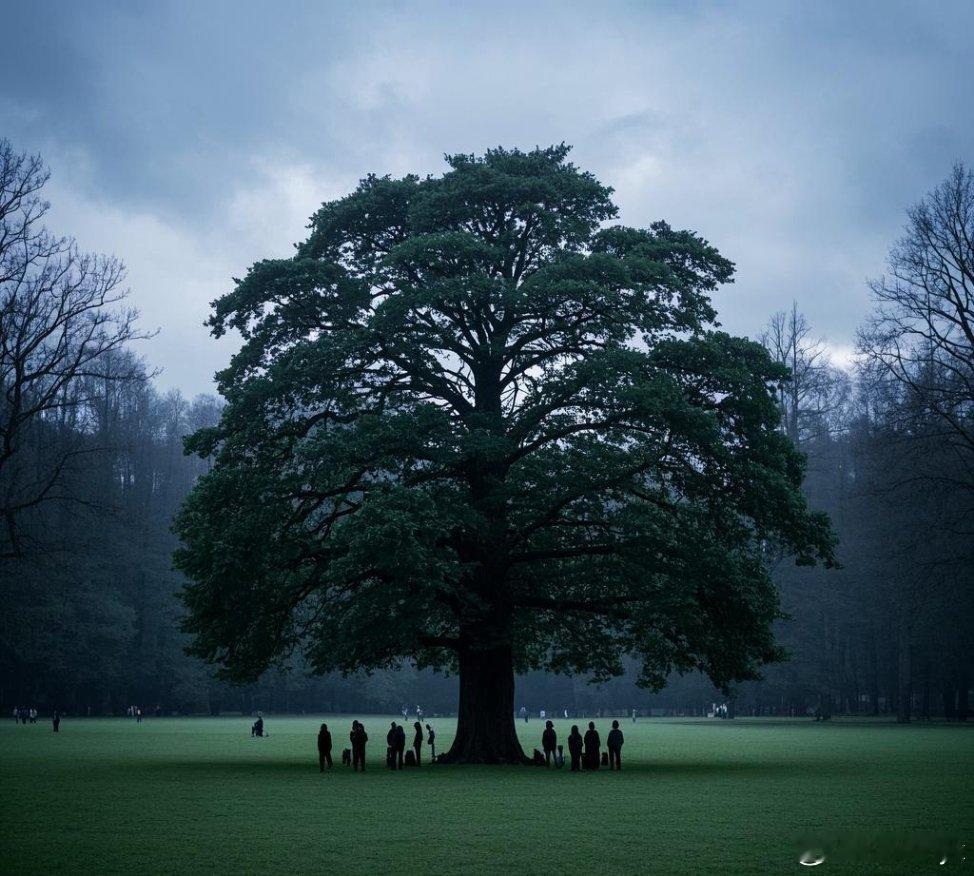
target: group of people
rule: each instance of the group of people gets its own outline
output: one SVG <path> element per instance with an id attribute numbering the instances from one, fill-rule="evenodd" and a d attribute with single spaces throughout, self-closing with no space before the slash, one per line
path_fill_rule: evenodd
<path id="1" fill-rule="evenodd" d="M 421 754 L 424 741 L 423 725 L 417 720 L 414 724 L 414 737 L 411 751 L 406 754 L 406 733 L 404 727 L 393 721 L 386 737 L 387 745 L 386 763 L 390 769 L 401 770 L 404 766 L 421 766 Z M 343 762 L 352 766 L 356 772 L 365 770 L 365 752 L 368 735 L 360 721 L 354 720 L 349 734 L 350 748 L 343 752 Z M 322 723 L 318 732 L 317 743 L 319 758 L 319 767 L 321 772 L 333 766 L 332 752 L 333 744 L 332 736 L 326 723 Z M 431 759 L 435 762 L 435 730 L 427 723 L 425 739 L 429 746 Z M 263 732 L 262 718 L 258 718 L 261 723 L 261 731 Z"/>
<path id="2" fill-rule="evenodd" d="M 31 707 L 24 707 L 18 706 L 13 708 L 13 717 L 15 724 L 36 724 L 38 717 L 38 709 Z M 55 733 L 59 732 L 59 728 L 61 720 L 61 713 L 57 710 L 52 711 L 52 726 Z"/>
<path id="3" fill-rule="evenodd" d="M 621 770 L 621 752 L 624 742 L 624 737 L 617 720 L 613 720 L 611 729 L 606 740 L 606 752 L 601 751 L 601 738 L 593 722 L 589 722 L 587 732 L 582 736 L 577 725 L 573 725 L 567 740 L 572 771 L 597 770 L 602 766 L 606 766 L 611 770 Z M 548 766 L 554 760 L 556 766 L 562 766 L 564 762 L 563 747 L 558 745 L 557 736 L 553 723 L 549 719 L 542 734 L 543 761 Z"/>
<path id="4" fill-rule="evenodd" d="M 25 725 L 29 723 L 33 725 L 37 723 L 38 712 L 36 708 L 18 706 L 13 708 L 13 718 L 15 722 Z"/>
<path id="5" fill-rule="evenodd" d="M 530 714 L 526 706 L 522 706 L 518 713 L 521 719 L 528 724 Z M 630 712 L 632 722 L 636 724 L 638 711 L 636 708 L 632 708 Z M 539 711 L 539 717 L 544 721 L 547 716 L 547 712 L 544 708 Z M 565 720 L 569 720 L 569 708 L 563 708 L 563 716 Z M 601 711 L 598 711 L 598 717 L 602 717 Z"/>

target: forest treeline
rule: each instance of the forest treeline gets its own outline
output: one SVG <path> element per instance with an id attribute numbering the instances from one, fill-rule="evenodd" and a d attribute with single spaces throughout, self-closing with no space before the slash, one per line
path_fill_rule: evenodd
<path id="1" fill-rule="evenodd" d="M 44 163 L 0 143 L 0 708 L 28 705 L 92 714 L 121 713 L 133 703 L 150 712 L 213 713 L 224 711 L 391 711 L 420 703 L 428 715 L 456 708 L 456 680 L 413 669 L 354 676 L 309 677 L 301 665 L 270 671 L 256 684 L 236 688 L 214 680 L 208 667 L 185 654 L 178 594 L 184 582 L 172 566 L 174 514 L 208 462 L 183 453 L 183 438 L 220 418 L 220 399 L 159 392 L 135 350 L 150 342 L 126 303 L 123 266 L 117 261 L 80 252 L 71 239 L 54 235 L 44 227 Z M 894 714 L 901 720 L 917 717 L 967 718 L 974 646 L 974 185 L 970 172 L 961 166 L 909 213 L 904 238 L 892 248 L 887 274 L 872 285 L 874 310 L 859 332 L 857 356 L 848 368 L 837 368 L 796 304 L 771 317 L 761 340 L 792 378 L 776 388 L 784 429 L 807 457 L 806 492 L 813 508 L 829 512 L 839 539 L 840 570 L 807 569 L 769 553 L 783 601 L 777 636 L 791 659 L 767 668 L 765 680 L 743 684 L 723 694 L 699 676 L 674 677 L 659 694 L 636 688 L 636 672 L 597 686 L 578 678 L 534 674 L 518 679 L 517 701 L 533 711 L 609 712 L 656 709 L 692 713 L 724 700 L 739 714 Z"/>

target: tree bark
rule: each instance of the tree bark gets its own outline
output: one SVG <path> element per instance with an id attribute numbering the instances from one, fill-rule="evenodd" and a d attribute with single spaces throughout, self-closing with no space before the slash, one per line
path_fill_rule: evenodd
<path id="1" fill-rule="evenodd" d="M 487 764 L 524 764 L 529 762 L 517 737 L 514 712 L 514 680 L 513 655 L 510 645 L 494 645 L 487 647 L 464 646 L 459 652 L 460 688 L 457 732 L 452 747 L 437 762 Z"/>

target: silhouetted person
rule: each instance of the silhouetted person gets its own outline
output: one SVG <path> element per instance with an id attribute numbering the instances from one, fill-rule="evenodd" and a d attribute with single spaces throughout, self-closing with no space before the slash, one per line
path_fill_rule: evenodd
<path id="1" fill-rule="evenodd" d="M 588 729 L 584 737 L 584 745 L 585 753 L 584 758 L 585 764 L 585 768 L 589 770 L 599 770 L 599 765 L 601 740 L 599 735 L 595 728 L 594 722 L 589 722 Z"/>
<path id="2" fill-rule="evenodd" d="M 262 713 L 258 712 L 258 717 L 252 727 L 252 737 L 264 737 L 264 722 L 262 717 Z"/>
<path id="3" fill-rule="evenodd" d="M 431 751 L 431 762 L 435 762 L 436 757 L 435 748 L 435 732 L 431 726 L 427 723 L 426 727 L 427 735 L 427 741 Z"/>
<path id="4" fill-rule="evenodd" d="M 420 721 L 415 721 L 414 726 L 415 733 L 414 735 L 413 748 L 415 752 L 416 762 L 416 766 L 421 766 L 421 751 L 424 738 L 422 729 L 422 725 Z"/>
<path id="5" fill-rule="evenodd" d="M 545 758 L 546 766 L 550 766 L 552 757 L 555 757 L 557 744 L 557 736 L 553 726 L 553 721 L 547 720 L 542 736 L 542 747 Z"/>
<path id="6" fill-rule="evenodd" d="M 386 759 L 387 765 L 390 769 L 395 769 L 396 751 L 398 743 L 397 725 L 394 720 L 391 724 L 390 730 L 387 733 L 387 755 Z"/>
<path id="7" fill-rule="evenodd" d="M 394 752 L 395 768 L 402 771 L 404 764 L 404 756 L 406 744 L 406 735 L 404 727 L 400 725 L 396 727 Z"/>
<path id="8" fill-rule="evenodd" d="M 56 709 L 53 713 L 52 718 L 53 732 L 59 732 L 59 727 L 61 719 L 60 714 Z"/>
<path id="9" fill-rule="evenodd" d="M 624 741 L 623 733 L 620 729 L 618 720 L 613 720 L 612 724 L 612 728 L 607 737 L 607 746 L 609 758 L 609 770 L 621 770 L 621 751 Z"/>
<path id="10" fill-rule="evenodd" d="M 333 764 L 331 753 L 332 747 L 332 738 L 326 724 L 322 722 L 317 739 L 317 744 L 319 756 L 319 763 L 320 771 L 324 772 L 326 762 L 329 770 Z"/>
<path id="11" fill-rule="evenodd" d="M 365 772 L 365 750 L 368 737 L 363 725 L 357 721 L 353 721 L 352 729 L 350 735 L 350 741 L 352 748 L 352 765 L 356 772 L 361 765 L 361 770 Z"/>
<path id="12" fill-rule="evenodd" d="M 580 771 L 583 748 L 583 739 L 580 733 L 577 725 L 573 725 L 568 740 L 568 745 L 571 762 L 571 771 Z"/>

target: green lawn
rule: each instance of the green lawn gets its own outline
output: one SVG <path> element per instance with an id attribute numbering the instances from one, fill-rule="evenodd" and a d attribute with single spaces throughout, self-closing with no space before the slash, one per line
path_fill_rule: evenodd
<path id="1" fill-rule="evenodd" d="M 267 718 L 268 739 L 250 739 L 250 719 L 146 719 L 65 720 L 57 736 L 47 722 L 32 726 L 0 725 L 0 871 L 7 873 L 278 873 L 632 873 L 907 873 L 971 869 L 953 853 L 963 842 L 974 848 L 974 727 L 854 723 L 648 720 L 624 725 L 623 773 L 574 773 L 536 768 L 430 767 L 393 774 L 382 768 L 386 719 L 368 716 L 370 770 L 358 776 L 339 764 L 323 777 L 316 769 L 315 732 L 322 719 L 335 731 L 338 761 L 350 717 L 271 718 Z M 813 872 L 797 864 L 802 851 L 823 848 L 828 860 Z M 542 723 L 519 724 L 526 746 L 537 746 Z M 450 742 L 450 721 L 438 720 L 439 741 Z M 560 742 L 567 734 L 567 722 L 556 722 Z M 951 854 L 946 867 L 937 866 L 942 852 Z"/>

